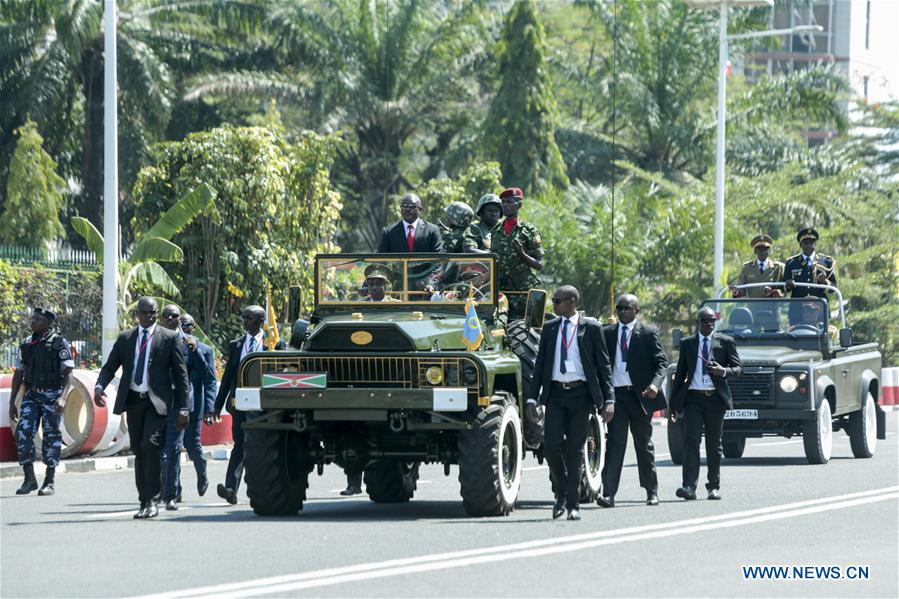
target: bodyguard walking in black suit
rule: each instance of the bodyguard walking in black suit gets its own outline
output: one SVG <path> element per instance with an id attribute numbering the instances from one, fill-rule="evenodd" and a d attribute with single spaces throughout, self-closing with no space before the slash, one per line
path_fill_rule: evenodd
<path id="1" fill-rule="evenodd" d="M 120 334 L 100 372 L 94 392 L 94 403 L 100 407 L 105 406 L 107 397 L 104 390 L 121 366 L 122 371 L 113 410 L 115 414 L 126 413 L 131 448 L 135 458 L 135 479 L 141 507 L 134 517 L 138 519 L 152 518 L 158 515 L 158 507 L 153 499 L 161 491 L 161 475 L 160 452 L 164 438 L 167 413 L 178 410 L 176 425 L 180 431 L 188 425 L 189 413 L 188 381 L 182 343 L 177 332 L 156 325 L 158 306 L 153 298 L 141 297 L 137 305 L 139 325 Z"/>
<path id="2" fill-rule="evenodd" d="M 228 357 L 214 406 L 214 415 L 205 417 L 207 424 L 220 420 L 222 409 L 226 408 L 232 418 L 231 423 L 233 444 L 224 482 L 217 485 L 217 494 L 233 505 L 237 504 L 237 493 L 243 473 L 244 455 L 244 436 L 243 425 L 247 418 L 246 413 L 235 409 L 233 403 L 239 377 L 238 367 L 242 359 L 249 353 L 263 350 L 265 311 L 260 305 L 250 305 L 243 310 L 241 316 L 246 333 L 228 343 Z M 275 349 L 284 349 L 287 345 L 281 340 Z"/>
<path id="3" fill-rule="evenodd" d="M 640 484 L 647 492 L 647 505 L 658 505 L 658 484 L 654 458 L 654 446 L 652 440 L 652 414 L 666 406 L 665 399 L 661 389 L 668 365 L 668 360 L 662 346 L 658 331 L 637 321 L 636 317 L 639 312 L 638 298 L 631 294 L 624 294 L 615 302 L 619 323 L 604 327 L 605 341 L 612 364 L 612 378 L 616 401 L 615 415 L 609 424 L 605 462 L 602 475 L 603 491 L 596 501 L 602 507 L 614 507 L 614 498 L 617 492 L 627 446 L 628 428 L 633 436 Z"/>
<path id="4" fill-rule="evenodd" d="M 682 417 L 684 421 L 685 437 L 684 456 L 682 470 L 682 487 L 677 490 L 676 495 L 687 500 L 696 499 L 696 491 L 699 475 L 699 450 L 704 428 L 706 449 L 708 482 L 706 486 L 709 500 L 720 500 L 720 466 L 723 454 L 721 436 L 725 411 L 732 408 L 732 399 L 728 379 L 742 375 L 742 368 L 734 339 L 726 335 L 714 332 L 716 314 L 710 307 L 703 307 L 698 314 L 698 334 L 682 340 L 670 404 L 669 412 L 673 421 Z"/>
<path id="5" fill-rule="evenodd" d="M 442 253 L 444 249 L 442 237 L 438 227 L 420 218 L 423 207 L 421 199 L 415 194 L 410 193 L 403 196 L 400 204 L 402 219 L 393 225 L 384 229 L 377 253 Z"/>
<path id="6" fill-rule="evenodd" d="M 560 317 L 544 324 L 535 365 L 533 382 L 527 399 L 526 416 L 531 422 L 538 422 L 536 406 L 538 401 L 545 406 L 544 451 L 558 493 L 553 509 L 553 519 L 559 518 L 567 508 L 569 520 L 579 520 L 579 491 L 584 445 L 586 441 L 589 413 L 595 406 L 604 422 L 609 423 L 614 413 L 615 398 L 611 383 L 611 372 L 608 354 L 599 322 L 580 316 L 577 311 L 579 292 L 574 286 L 565 285 L 556 290 L 552 299 L 555 314 Z"/>

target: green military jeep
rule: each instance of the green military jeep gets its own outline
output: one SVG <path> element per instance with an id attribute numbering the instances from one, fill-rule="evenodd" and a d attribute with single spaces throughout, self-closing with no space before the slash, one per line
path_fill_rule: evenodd
<path id="1" fill-rule="evenodd" d="M 506 515 L 513 509 L 519 491 L 524 453 L 529 449 L 540 457 L 542 436 L 538 427 L 522 425 L 523 405 L 533 366 L 547 299 L 544 291 L 530 292 L 526 319 L 504 324 L 503 298 L 496 286 L 495 256 L 464 254 L 330 254 L 315 257 L 314 311 L 309 322 L 299 320 L 294 326 L 290 350 L 252 353 L 242 360 L 235 407 L 250 413 L 245 429 L 247 491 L 253 509 L 259 515 L 291 515 L 303 508 L 310 471 L 334 463 L 353 475 L 363 471 L 366 490 L 372 502 L 406 502 L 415 494 L 420 464 L 442 463 L 447 476 L 456 464 L 464 510 L 474 516 Z M 595 417 L 591 421 L 592 442 L 585 443 L 584 498 L 594 498 L 599 490 L 605 434 L 602 422 Z M 476 302 L 467 313 L 468 299 Z"/>
<path id="2" fill-rule="evenodd" d="M 877 437 L 884 438 L 882 428 L 883 410 L 879 407 L 881 356 L 876 343 L 853 344 L 851 329 L 846 328 L 842 297 L 837 287 L 796 283 L 802 287 L 826 289 L 831 295 L 830 305 L 838 307 L 839 329 L 832 325 L 828 301 L 811 295 L 798 299 L 708 299 L 701 305 L 711 307 L 719 317 L 715 330 L 735 338 L 744 374 L 728 381 L 733 397 L 733 409 L 726 412 L 722 440 L 724 457 L 741 458 L 747 438 L 767 436 L 802 437 L 806 456 L 810 464 L 824 464 L 831 458 L 833 432 L 843 429 L 848 433 L 854 457 L 867 458 L 874 455 Z M 672 461 L 680 465 L 683 457 L 683 422 L 668 425 L 668 438 Z M 777 286 L 769 282 L 739 286 L 739 288 Z M 675 331 L 675 344 L 679 346 L 679 333 Z"/>

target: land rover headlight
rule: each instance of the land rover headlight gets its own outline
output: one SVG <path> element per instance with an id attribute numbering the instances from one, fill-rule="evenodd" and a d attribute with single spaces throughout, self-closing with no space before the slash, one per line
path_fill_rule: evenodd
<path id="1" fill-rule="evenodd" d="M 465 364 L 462 369 L 462 374 L 463 384 L 467 386 L 475 385 L 478 381 L 478 371 L 476 367 L 469 364 Z"/>
<path id="2" fill-rule="evenodd" d="M 426 379 L 428 383 L 435 386 L 441 384 L 444 379 L 444 372 L 441 366 L 432 366 L 427 369 L 426 374 Z"/>
<path id="3" fill-rule="evenodd" d="M 780 379 L 779 384 L 781 390 L 786 393 L 791 393 L 795 391 L 798 386 L 798 382 L 797 378 L 791 375 L 787 375 Z"/>

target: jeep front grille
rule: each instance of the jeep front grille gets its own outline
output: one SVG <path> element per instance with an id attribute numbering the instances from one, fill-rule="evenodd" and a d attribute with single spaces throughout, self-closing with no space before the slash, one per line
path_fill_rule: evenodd
<path id="1" fill-rule="evenodd" d="M 430 367 L 437 366 L 443 369 L 444 381 L 437 386 L 463 386 L 468 388 L 469 399 L 477 400 L 482 378 L 477 360 L 462 356 L 421 357 L 415 356 L 327 356 L 282 352 L 286 355 L 266 354 L 252 357 L 243 364 L 241 370 L 242 385 L 260 386 L 262 374 L 287 373 L 308 373 L 327 372 L 327 386 L 334 388 L 398 388 L 403 389 L 432 388 L 427 382 L 425 374 Z M 464 378 L 463 368 L 471 375 Z"/>

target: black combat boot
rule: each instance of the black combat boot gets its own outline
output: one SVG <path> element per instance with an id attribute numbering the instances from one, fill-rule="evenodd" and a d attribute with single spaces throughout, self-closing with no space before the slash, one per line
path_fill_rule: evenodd
<path id="1" fill-rule="evenodd" d="M 23 464 L 24 475 L 25 477 L 22 485 L 17 489 L 16 494 L 20 495 L 24 495 L 38 489 L 38 486 L 34 472 L 34 468 L 33 463 Z"/>
<path id="2" fill-rule="evenodd" d="M 43 496 L 54 495 L 55 493 L 54 483 L 55 471 L 55 467 L 47 467 L 43 484 L 38 491 L 38 495 Z"/>

